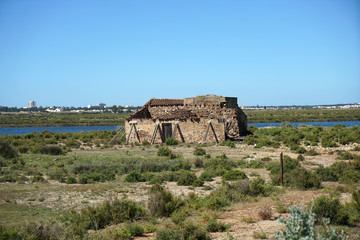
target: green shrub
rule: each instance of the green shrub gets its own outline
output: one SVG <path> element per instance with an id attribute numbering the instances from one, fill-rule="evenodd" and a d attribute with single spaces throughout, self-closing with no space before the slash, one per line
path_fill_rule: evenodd
<path id="1" fill-rule="evenodd" d="M 349 216 L 347 214 L 345 210 L 344 205 L 341 204 L 339 199 L 337 198 L 328 197 L 324 195 L 321 195 L 314 200 L 312 210 L 313 212 L 316 216 L 316 222 L 318 223 L 322 223 L 323 218 L 328 218 L 332 224 L 347 225 L 349 220 Z"/>
<path id="2" fill-rule="evenodd" d="M 200 176 L 199 178 L 205 181 L 213 181 L 213 177 L 215 177 L 208 171 L 203 171 Z"/>
<path id="3" fill-rule="evenodd" d="M 206 154 L 206 153 L 205 149 L 198 147 L 196 147 L 193 153 L 195 156 L 202 156 Z"/>
<path id="4" fill-rule="evenodd" d="M 203 186 L 204 182 L 201 178 L 197 178 L 194 182 L 193 180 L 192 186 L 195 187 L 199 187 Z"/>
<path id="5" fill-rule="evenodd" d="M 164 228 L 156 232 L 156 235 L 155 240 L 183 240 L 182 235 L 180 231 L 176 229 L 177 230 L 173 229 Z"/>
<path id="6" fill-rule="evenodd" d="M 197 168 L 202 168 L 204 166 L 203 161 L 201 158 L 196 158 L 194 161 L 194 166 Z"/>
<path id="7" fill-rule="evenodd" d="M 150 144 L 145 138 L 142 142 L 142 146 L 149 146 Z"/>
<path id="8" fill-rule="evenodd" d="M 125 181 L 130 182 L 144 182 L 145 180 L 144 176 L 140 173 L 136 172 L 132 172 L 126 176 Z"/>
<path id="9" fill-rule="evenodd" d="M 18 157 L 18 153 L 16 149 L 8 142 L 2 141 L 1 139 L 0 144 L 0 156 L 2 156 L 4 158 L 14 158 Z"/>
<path id="10" fill-rule="evenodd" d="M 204 169 L 209 172 L 214 176 L 222 176 L 225 172 L 230 170 L 235 167 L 236 167 L 236 163 L 234 161 L 230 160 L 225 156 L 227 155 L 223 155 L 221 156 L 217 156 L 216 158 L 208 160 L 205 164 Z"/>
<path id="11" fill-rule="evenodd" d="M 226 180 L 234 180 L 243 179 L 247 179 L 247 178 L 246 174 L 242 171 L 238 170 L 229 170 L 231 171 L 227 171 L 223 176 L 223 179 Z"/>
<path id="12" fill-rule="evenodd" d="M 269 196 L 267 195 L 271 194 L 266 191 L 267 190 L 265 182 L 265 180 L 261 178 L 257 178 L 251 181 L 250 180 L 249 192 L 251 195 L 256 196 L 260 195 L 265 196 Z"/>
<path id="13" fill-rule="evenodd" d="M 255 160 L 251 160 L 246 164 L 246 168 L 253 168 L 258 169 L 263 168 L 265 167 L 263 163 L 261 161 Z"/>
<path id="14" fill-rule="evenodd" d="M 59 146 L 44 146 L 40 148 L 40 152 L 41 154 L 56 155 L 60 155 L 64 154 L 63 149 Z"/>
<path id="15" fill-rule="evenodd" d="M 304 161 L 305 159 L 305 157 L 301 154 L 299 154 L 297 158 L 298 161 Z"/>
<path id="16" fill-rule="evenodd" d="M 132 221 L 140 219 L 145 216 L 145 210 L 134 202 L 135 201 L 114 199 L 105 201 L 95 207 L 89 206 L 78 211 L 74 209 L 66 213 L 62 217 L 63 221 L 67 223 L 69 227 L 69 233 L 77 235 L 81 237 L 90 229 L 95 230 L 102 229 L 111 224 L 116 224 L 121 223 L 127 221 Z"/>
<path id="17" fill-rule="evenodd" d="M 157 156 L 165 156 L 169 157 L 173 156 L 173 153 L 172 152 L 169 148 L 165 147 L 165 148 L 163 147 L 161 148 L 159 148 L 157 152 Z"/>
<path id="18" fill-rule="evenodd" d="M 220 146 L 227 146 L 231 148 L 235 148 L 236 146 L 235 142 L 234 142 L 230 140 L 225 140 L 227 141 L 222 141 L 224 142 L 220 143 Z"/>
<path id="19" fill-rule="evenodd" d="M 213 218 L 209 220 L 206 226 L 206 230 L 209 232 L 224 232 L 226 231 L 231 227 L 228 225 L 220 222 L 215 218 Z"/>
<path id="20" fill-rule="evenodd" d="M 186 221 L 179 226 L 166 226 L 166 228 L 163 228 L 158 231 L 157 232 L 155 238 L 157 240 L 208 240 L 210 239 L 207 234 L 206 230 L 201 226 L 195 224 L 190 221 Z"/>
<path id="21" fill-rule="evenodd" d="M 220 195 L 221 194 L 214 194 L 209 196 L 205 199 L 206 201 L 205 203 L 207 207 L 208 208 L 212 210 L 220 210 L 222 208 L 230 205 L 230 203 L 225 197 Z"/>
<path id="22" fill-rule="evenodd" d="M 183 201 L 177 198 L 173 197 L 173 195 L 169 192 L 171 191 L 166 190 L 161 186 L 157 184 L 155 184 L 150 188 L 149 195 L 148 208 L 151 215 L 151 216 L 156 217 L 169 217 L 174 211 L 178 209 L 183 205 Z"/>
<path id="23" fill-rule="evenodd" d="M 165 142 L 165 144 L 169 146 L 172 145 L 178 145 L 179 142 L 176 140 L 172 138 L 167 138 Z"/>
<path id="24" fill-rule="evenodd" d="M 12 175 L 8 174 L 10 175 L 5 175 L 0 177 L 0 182 L 16 182 L 16 178 Z"/>
<path id="25" fill-rule="evenodd" d="M 77 183 L 77 179 L 76 178 L 72 176 L 68 176 L 66 182 L 64 183 L 69 184 L 76 184 Z"/>
<path id="26" fill-rule="evenodd" d="M 182 186 L 188 186 L 192 185 L 195 180 L 197 180 L 197 178 L 195 174 L 189 171 L 184 170 L 180 170 L 176 172 L 177 178 L 177 185 Z"/>
<path id="27" fill-rule="evenodd" d="M 314 156 L 319 155 L 318 151 L 317 153 L 316 150 L 312 148 L 313 149 L 308 150 L 305 154 L 307 156 Z"/>
<path id="28" fill-rule="evenodd" d="M 72 138 L 68 138 L 70 139 L 67 139 L 66 143 L 66 147 L 72 148 L 76 148 L 76 149 L 80 147 L 81 145 L 79 142 Z"/>
<path id="29" fill-rule="evenodd" d="M 54 180 L 59 180 L 61 182 L 65 179 L 67 175 L 67 171 L 63 169 L 56 169 L 52 171 L 47 174 L 49 177 L 49 179 Z"/>
<path id="30" fill-rule="evenodd" d="M 334 182 L 338 181 L 338 175 L 337 175 L 335 170 L 329 167 L 325 167 L 321 165 L 320 167 L 315 170 L 317 175 L 319 176 L 322 181 L 330 181 Z"/>

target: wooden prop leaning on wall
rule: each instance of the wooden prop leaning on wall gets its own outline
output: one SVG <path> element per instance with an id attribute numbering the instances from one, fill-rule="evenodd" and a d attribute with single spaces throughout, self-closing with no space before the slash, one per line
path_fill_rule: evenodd
<path id="1" fill-rule="evenodd" d="M 176 120 L 172 136 L 172 138 L 175 138 L 177 131 L 178 130 L 180 137 L 183 143 L 185 142 L 180 128 L 178 120 L 177 122 Z"/>
<path id="2" fill-rule="evenodd" d="M 219 143 L 218 139 L 217 138 L 216 133 L 211 122 L 211 120 L 209 120 L 208 123 L 206 131 L 204 136 L 202 144 L 203 142 L 204 144 L 206 140 L 208 135 L 209 130 L 211 129 L 213 133 L 217 144 Z"/>
<path id="3" fill-rule="evenodd" d="M 130 125 L 131 125 L 130 131 L 128 135 L 126 140 L 126 144 L 130 143 L 129 142 L 130 137 L 133 129 L 134 129 L 134 132 L 137 139 L 139 143 L 141 143 L 139 135 L 137 130 L 136 127 L 137 122 L 135 121 L 130 121 Z"/>
<path id="4" fill-rule="evenodd" d="M 164 141 L 163 136 L 160 126 L 160 122 L 158 121 L 155 122 L 155 128 L 152 136 L 151 143 L 149 144 L 153 145 L 154 142 L 157 135 L 158 130 L 162 141 L 163 143 Z"/>

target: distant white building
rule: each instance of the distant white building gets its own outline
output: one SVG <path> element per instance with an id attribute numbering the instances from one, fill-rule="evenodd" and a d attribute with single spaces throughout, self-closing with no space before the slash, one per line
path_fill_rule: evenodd
<path id="1" fill-rule="evenodd" d="M 105 108 L 106 106 L 106 104 L 101 102 L 99 104 L 95 105 L 88 105 L 88 108 Z"/>
<path id="2" fill-rule="evenodd" d="M 31 99 L 28 103 L 27 107 L 30 108 L 36 107 L 36 101 L 32 100 Z"/>
<path id="3" fill-rule="evenodd" d="M 57 107 L 59 108 L 51 109 L 53 108 L 49 108 L 45 111 L 50 112 L 63 112 L 63 108 L 61 107 Z"/>

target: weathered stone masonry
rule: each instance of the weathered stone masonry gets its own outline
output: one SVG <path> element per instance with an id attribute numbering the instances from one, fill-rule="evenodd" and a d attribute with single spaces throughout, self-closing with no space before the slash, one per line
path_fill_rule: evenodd
<path id="1" fill-rule="evenodd" d="M 163 143 L 167 138 L 171 137 L 181 142 L 208 142 L 221 142 L 227 139 L 236 139 L 245 134 L 247 127 L 247 118 L 243 111 L 237 106 L 237 98 L 211 95 L 181 99 L 151 99 L 137 112 L 131 115 L 125 122 L 125 130 L 128 143 L 139 142 L 146 140 L 150 143 Z"/>

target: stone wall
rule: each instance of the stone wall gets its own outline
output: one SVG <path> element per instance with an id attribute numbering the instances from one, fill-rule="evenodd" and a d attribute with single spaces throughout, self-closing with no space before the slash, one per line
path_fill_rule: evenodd
<path id="1" fill-rule="evenodd" d="M 208 119 L 202 119 L 198 122 L 189 120 L 182 121 L 159 121 L 159 127 L 160 131 L 158 130 L 154 143 L 162 143 L 163 139 L 161 135 L 163 133 L 162 124 L 165 123 L 172 123 L 172 130 L 174 132 L 175 122 L 178 122 L 179 127 L 184 139 L 185 143 L 201 143 L 205 134 L 208 124 Z M 155 129 L 156 125 L 155 121 L 148 119 L 133 120 L 136 121 L 136 128 L 141 142 L 147 140 L 150 144 L 153 133 Z M 221 142 L 225 140 L 225 126 L 224 122 L 220 122 L 213 120 L 211 122 L 216 134 L 218 141 Z M 210 127 L 207 137 L 206 142 L 216 142 L 215 137 Z M 138 140 L 135 134 L 134 129 L 129 139 L 129 143 L 138 142 Z M 129 122 L 127 120 L 125 124 L 126 132 L 126 136 L 128 136 L 131 127 Z M 178 128 L 176 134 L 174 138 L 180 142 L 182 142 Z"/>

